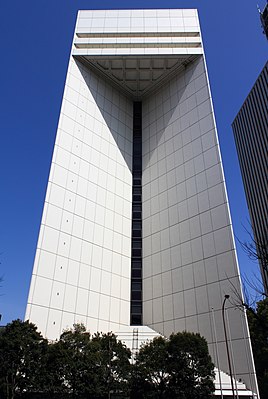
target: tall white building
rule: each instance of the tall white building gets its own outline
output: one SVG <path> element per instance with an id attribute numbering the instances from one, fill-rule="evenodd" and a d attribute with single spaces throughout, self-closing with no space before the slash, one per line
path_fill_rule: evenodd
<path id="1" fill-rule="evenodd" d="M 218 368 L 225 372 L 229 371 L 226 354 L 222 317 L 222 306 L 225 294 L 241 293 L 240 282 L 224 179 L 203 50 L 197 10 L 108 10 L 80 11 L 77 19 L 48 185 L 26 314 L 26 318 L 35 323 L 47 338 L 56 339 L 64 329 L 82 321 L 90 331 L 115 331 L 127 329 L 131 325 L 143 325 L 167 336 L 173 332 L 186 330 L 196 332 L 206 337 L 212 357 Z M 256 381 L 247 324 L 244 313 L 229 302 L 226 313 L 230 349 L 233 372 L 237 382 L 240 378 L 250 390 L 257 392 Z"/>

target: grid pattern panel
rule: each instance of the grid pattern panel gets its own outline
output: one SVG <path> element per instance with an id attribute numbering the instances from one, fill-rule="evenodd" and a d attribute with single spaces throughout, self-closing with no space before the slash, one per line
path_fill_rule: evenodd
<path id="1" fill-rule="evenodd" d="M 131 33 L 140 32 L 144 33 L 157 32 L 194 32 L 199 31 L 199 23 L 196 9 L 181 10 L 179 9 L 160 9 L 162 10 L 151 9 L 145 10 L 143 9 L 137 10 L 94 10 L 80 11 L 78 15 L 77 33 L 81 34 L 86 33 L 107 33 L 109 34 L 117 32 L 124 33 Z"/>
<path id="2" fill-rule="evenodd" d="M 214 335 L 211 310 L 213 306 L 219 343 L 224 341 L 222 326 L 221 308 L 224 295 L 232 289 L 232 284 L 239 292 L 240 286 L 222 168 L 204 62 L 202 58 L 186 67 L 185 73 L 180 74 L 161 89 L 156 95 L 143 102 L 143 272 L 143 315 L 144 323 L 164 335 L 180 330 L 198 331 L 208 339 L 212 355 L 214 346 Z M 237 312 L 231 307 L 228 311 L 234 350 L 241 349 L 244 344 L 245 320 L 237 322 Z M 252 369 L 252 363 L 247 363 L 245 358 L 245 367 L 236 363 L 236 374 L 244 378 L 248 368 Z M 223 369 L 227 370 L 226 354 L 222 344 L 221 360 Z M 245 353 L 250 350 L 246 342 Z"/>
<path id="3" fill-rule="evenodd" d="M 26 316 L 36 323 L 43 333 L 54 340 L 64 327 L 70 327 L 75 322 L 83 322 L 89 330 L 115 331 L 129 324 L 131 274 L 131 223 L 134 250 L 134 233 L 142 228 L 143 268 L 143 323 L 166 335 L 173 331 L 189 330 L 198 331 L 207 338 L 211 355 L 215 355 L 215 338 L 217 333 L 220 358 L 219 369 L 227 370 L 221 322 L 221 309 L 223 294 L 230 291 L 230 282 L 239 291 L 240 287 L 222 171 L 209 90 L 203 59 L 199 24 L 196 10 L 95 10 L 79 12 L 72 52 L 72 56 L 104 61 L 103 75 L 96 75 L 71 58 L 70 62 L 37 250 Z M 227 312 L 231 338 L 230 347 L 236 361 L 234 369 L 237 378 L 241 378 L 255 391 L 252 360 L 244 314 L 229 308 Z M 143 184 L 132 192 L 133 104 L 129 97 L 119 93 L 116 88 L 122 89 L 122 81 L 131 83 L 142 98 L 144 134 L 143 146 Z M 173 69 L 161 80 L 156 72 L 148 74 L 148 58 L 149 68 L 166 60 L 180 59 L 180 66 Z M 143 188 L 142 212 L 143 220 L 142 226 L 131 222 L 132 202 Z M 139 74 L 135 67 L 124 76 L 127 68 L 116 70 L 121 61 L 126 67 L 128 61 L 138 60 Z M 112 71 L 119 82 L 113 89 L 108 83 L 107 76 Z M 132 258 L 132 279 L 140 279 L 141 267 L 135 269 Z M 216 331 L 212 329 L 211 310 L 213 305 Z M 167 60 L 157 72 L 167 71 Z M 148 80 L 158 84 L 147 90 Z"/>
<path id="4" fill-rule="evenodd" d="M 129 325 L 131 237 L 132 173 L 132 102 L 71 58 L 67 78 L 44 210 L 26 317 L 37 323 L 46 336 L 53 339 L 59 336 L 63 328 L 70 327 L 75 322 L 82 322 L 91 330 L 101 330 L 118 329 L 119 325 Z"/>

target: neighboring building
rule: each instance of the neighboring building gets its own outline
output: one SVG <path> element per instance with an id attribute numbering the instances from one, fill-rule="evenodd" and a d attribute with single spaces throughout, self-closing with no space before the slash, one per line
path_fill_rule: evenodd
<path id="1" fill-rule="evenodd" d="M 260 259 L 260 265 L 265 289 L 268 294 L 268 200 L 268 62 L 266 64 L 241 108 L 232 125 L 238 154 L 250 217 L 255 240 Z"/>
<path id="2" fill-rule="evenodd" d="M 264 35 L 265 33 L 267 40 L 268 38 L 268 3 L 266 3 L 266 5 L 262 12 L 261 10 L 260 13 L 260 17 L 263 30 Z"/>
<path id="3" fill-rule="evenodd" d="M 37 324 L 42 333 L 51 340 L 58 338 L 63 329 L 72 326 L 74 322 L 83 322 L 90 331 L 117 331 L 122 338 L 132 330 L 150 331 L 150 337 L 157 333 L 168 336 L 173 332 L 186 330 L 200 333 L 207 338 L 211 354 L 217 367 L 226 373 L 228 369 L 222 321 L 222 305 L 225 294 L 242 293 L 217 136 L 198 19 L 196 10 L 164 10 L 108 10 L 80 11 L 78 15 L 63 99 L 26 313 L 26 318 Z M 227 311 L 234 376 L 255 393 L 257 388 L 247 323 L 244 313 L 237 309 L 230 300 Z"/>

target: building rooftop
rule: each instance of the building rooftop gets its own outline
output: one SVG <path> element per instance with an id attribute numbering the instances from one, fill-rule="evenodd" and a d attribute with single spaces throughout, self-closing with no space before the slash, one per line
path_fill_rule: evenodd
<path id="1" fill-rule="evenodd" d="M 146 10 L 103 10 L 79 11 L 72 53 L 78 60 L 107 80 L 126 94 L 134 99 L 141 99 L 156 90 L 176 73 L 203 53 L 197 10 L 193 9 L 174 9 Z"/>

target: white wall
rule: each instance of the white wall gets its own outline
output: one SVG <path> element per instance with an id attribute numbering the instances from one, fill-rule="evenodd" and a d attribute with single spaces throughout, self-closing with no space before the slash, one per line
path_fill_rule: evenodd
<path id="1" fill-rule="evenodd" d="M 203 60 L 201 56 L 197 61 L 188 65 L 184 72 L 180 74 L 143 103 L 143 301 L 143 318 L 144 324 L 167 336 L 172 332 L 186 330 L 200 333 L 208 340 L 211 354 L 215 356 L 215 338 L 212 320 L 212 306 L 214 311 L 221 363 L 218 367 L 224 371 L 228 371 L 221 313 L 221 309 L 225 293 L 234 297 L 234 287 L 240 294 L 240 286 L 226 194 L 208 84 Z M 247 330 L 244 314 L 229 305 L 228 315 L 234 355 L 236 377 L 246 380 L 250 387 L 248 370 L 252 371 L 252 363 L 248 341 L 244 340 Z"/>
<path id="2" fill-rule="evenodd" d="M 26 317 L 38 325 L 44 335 L 50 339 L 58 337 L 64 328 L 71 327 L 74 322 L 83 322 L 91 331 L 102 330 L 114 330 L 129 324 L 131 233 L 132 180 L 132 103 L 116 90 L 71 58 L 66 83 L 45 203 L 27 309 Z"/>

